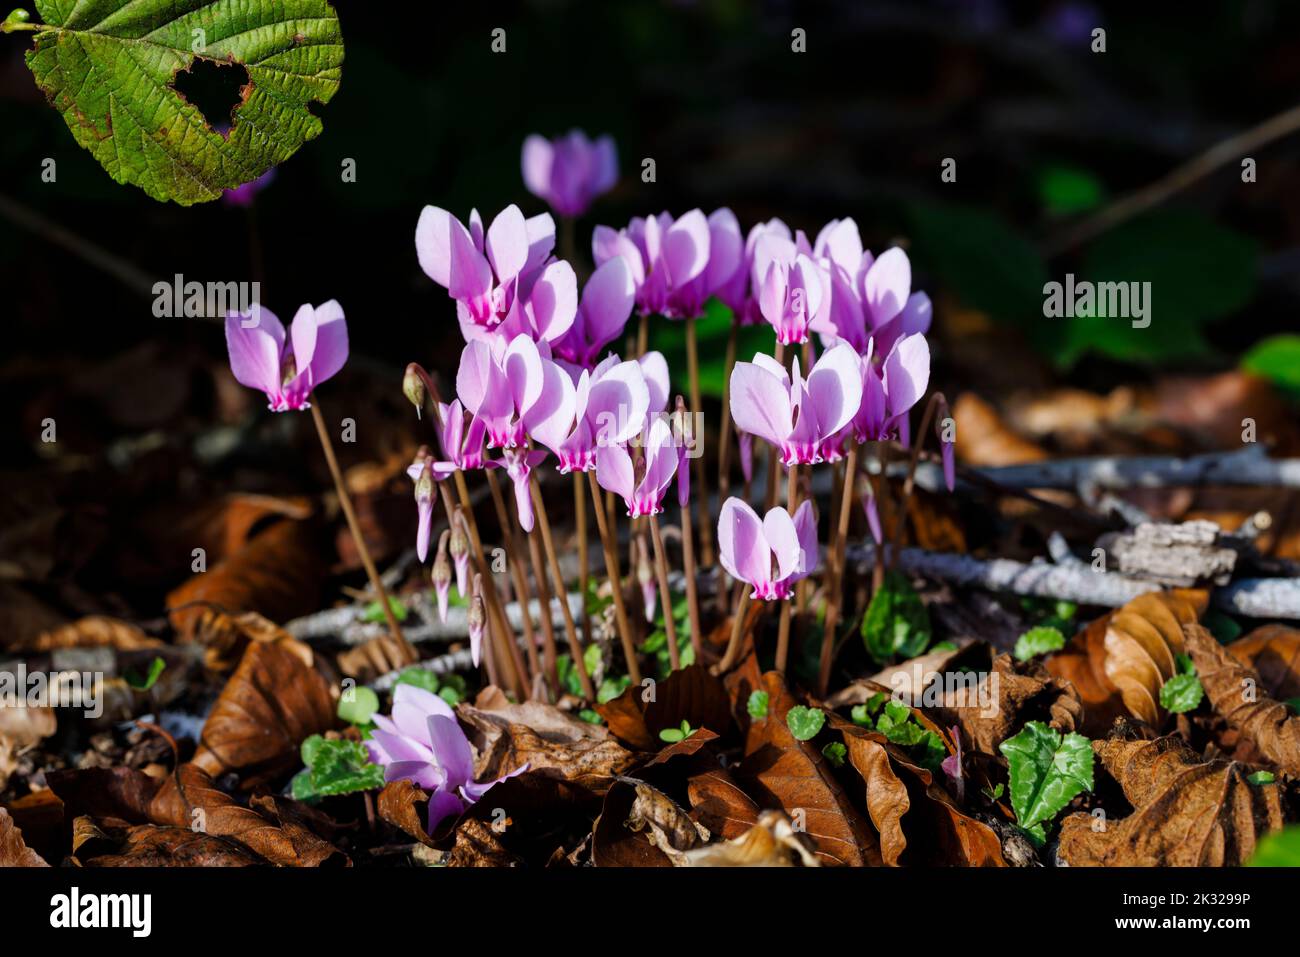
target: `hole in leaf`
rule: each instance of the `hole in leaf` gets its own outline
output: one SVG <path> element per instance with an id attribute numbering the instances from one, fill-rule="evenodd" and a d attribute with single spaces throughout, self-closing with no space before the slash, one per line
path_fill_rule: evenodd
<path id="1" fill-rule="evenodd" d="M 174 88 L 201 112 L 210 127 L 227 131 L 233 122 L 233 110 L 243 102 L 243 87 L 249 83 L 249 74 L 242 64 L 220 62 L 196 58 L 188 69 L 177 74 L 173 84 Z"/>

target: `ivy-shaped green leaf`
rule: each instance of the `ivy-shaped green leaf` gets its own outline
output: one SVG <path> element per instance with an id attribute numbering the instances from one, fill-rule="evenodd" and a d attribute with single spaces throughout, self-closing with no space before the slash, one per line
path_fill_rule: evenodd
<path id="1" fill-rule="evenodd" d="M 218 198 L 224 191 L 255 179 L 322 132 L 322 121 L 308 109 L 312 101 L 328 102 L 339 88 L 343 55 L 341 30 L 335 11 L 322 0 L 35 0 L 44 24 L 35 25 L 34 45 L 25 57 L 38 85 L 65 120 L 78 143 L 89 151 L 117 182 L 137 185 L 154 199 L 188 205 Z M 174 87 L 176 75 L 191 68 L 198 59 L 222 66 L 241 65 L 248 75 L 226 133 L 219 131 Z"/>
<path id="2" fill-rule="evenodd" d="M 749 716 L 757 720 L 766 718 L 768 714 L 769 704 L 769 695 L 766 691 L 753 690 L 748 698 L 746 706 Z"/>
<path id="3" fill-rule="evenodd" d="M 914 657 L 924 651 L 931 639 L 931 628 L 928 611 L 906 577 L 896 572 L 886 573 L 881 587 L 872 598 L 862 623 L 861 631 L 867 650 L 876 661 L 884 662 L 896 655 L 906 658 Z"/>
<path id="4" fill-rule="evenodd" d="M 1011 803 L 1020 826 L 1028 830 L 1055 817 L 1078 793 L 1093 788 L 1093 753 L 1089 740 L 1074 732 L 1064 736 L 1044 723 L 1031 721 L 1017 735 L 1001 743 L 1000 750 L 1009 762 Z"/>
<path id="5" fill-rule="evenodd" d="M 1184 713 L 1194 710 L 1202 701 L 1204 694 L 1203 687 L 1198 677 L 1190 656 L 1178 654 L 1177 659 L 1180 672 L 1172 677 L 1162 685 L 1159 696 L 1161 706 L 1172 713 Z"/>
<path id="6" fill-rule="evenodd" d="M 360 743 L 343 739 L 326 739 L 319 735 L 312 735 L 303 742 L 300 750 L 306 768 L 292 779 L 291 788 L 293 797 L 298 800 L 311 801 L 324 797 L 380 788 L 384 783 L 383 767 L 370 763 L 367 749 Z"/>

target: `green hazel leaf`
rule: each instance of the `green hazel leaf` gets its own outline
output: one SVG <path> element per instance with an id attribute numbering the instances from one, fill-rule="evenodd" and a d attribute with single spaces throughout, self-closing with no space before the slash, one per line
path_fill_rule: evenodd
<path id="1" fill-rule="evenodd" d="M 438 675 L 429 669 L 416 666 L 411 666 L 402 670 L 394 684 L 409 684 L 423 689 L 431 693 L 438 693 L 441 686 L 441 682 Z"/>
<path id="2" fill-rule="evenodd" d="M 801 705 L 796 705 L 788 710 L 786 720 L 787 726 L 796 739 L 802 741 L 808 741 L 815 737 L 821 730 L 825 722 L 825 714 L 821 709 L 811 708 Z"/>
<path id="3" fill-rule="evenodd" d="M 770 698 L 768 693 L 764 691 L 754 690 L 748 698 L 746 707 L 749 715 L 755 719 L 765 719 L 768 714 L 769 704 Z"/>
<path id="4" fill-rule="evenodd" d="M 1020 636 L 1017 641 L 1013 652 L 1015 657 L 1021 661 L 1026 661 L 1036 656 L 1059 650 L 1065 646 L 1065 638 L 1061 631 L 1054 627 L 1039 626 L 1031 629 Z"/>
<path id="5" fill-rule="evenodd" d="M 1194 710 L 1201 703 L 1204 693 L 1200 680 L 1193 674 L 1182 673 L 1174 676 L 1164 683 L 1161 688 L 1159 697 L 1161 706 L 1172 713 L 1179 714 Z"/>
<path id="6" fill-rule="evenodd" d="M 1063 736 L 1042 722 L 1030 721 L 1017 735 L 1001 743 L 1000 750 L 1008 761 L 1010 772 L 1011 803 L 1020 827 L 1028 829 L 1053 818 L 1081 791 L 1093 789 L 1093 754 L 1089 740 L 1074 732 Z"/>
<path id="7" fill-rule="evenodd" d="M 1291 825 L 1262 837 L 1256 847 L 1255 851 L 1246 866 L 1269 867 L 1300 867 L 1300 825 Z"/>
<path id="8" fill-rule="evenodd" d="M 379 709 L 379 700 L 377 694 L 371 689 L 364 686 L 358 686 L 350 690 L 350 698 L 347 692 L 341 697 L 338 705 L 337 712 L 339 718 L 350 723 L 359 725 L 366 724 Z"/>
<path id="9" fill-rule="evenodd" d="M 324 0 L 39 0 L 35 5 L 44 21 L 25 57 L 39 87 L 62 116 L 79 144 L 90 151 L 115 181 L 138 186 L 154 199 L 187 205 L 219 198 L 223 191 L 250 182 L 294 154 L 303 143 L 318 136 L 324 126 L 308 107 L 314 100 L 326 104 L 339 89 L 344 51 L 338 16 Z M 241 66 L 248 78 L 231 118 L 213 117 L 215 123 L 231 122 L 228 134 L 221 133 L 175 88 L 175 78 L 200 59 L 229 70 Z"/>
<path id="10" fill-rule="evenodd" d="M 831 742 L 822 749 L 823 756 L 826 757 L 833 767 L 838 768 L 843 767 L 847 754 L 847 747 L 841 742 Z"/>
<path id="11" fill-rule="evenodd" d="M 129 686 L 138 691 L 145 692 L 152 688 L 165 669 L 167 663 L 160 657 L 155 657 L 150 664 L 148 671 L 142 676 L 134 672 L 129 672 L 124 675 L 124 679 Z"/>
<path id="12" fill-rule="evenodd" d="M 1260 770 L 1247 776 L 1247 780 L 1252 784 L 1259 786 L 1275 783 L 1276 777 L 1273 773 L 1266 770 Z"/>
<path id="13" fill-rule="evenodd" d="M 881 587 L 872 598 L 862 622 L 861 631 L 867 650 L 876 661 L 884 662 L 896 655 L 907 658 L 921 654 L 931 640 L 931 629 L 928 611 L 906 577 L 896 572 L 888 572 Z"/>

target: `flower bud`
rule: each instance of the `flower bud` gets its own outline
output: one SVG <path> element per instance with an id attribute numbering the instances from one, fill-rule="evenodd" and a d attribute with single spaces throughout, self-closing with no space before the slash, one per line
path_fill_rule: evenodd
<path id="1" fill-rule="evenodd" d="M 406 367 L 402 385 L 403 393 L 414 406 L 417 412 L 417 416 L 421 415 L 426 396 L 426 392 L 423 380 L 420 375 L 415 364 L 411 363 Z"/>

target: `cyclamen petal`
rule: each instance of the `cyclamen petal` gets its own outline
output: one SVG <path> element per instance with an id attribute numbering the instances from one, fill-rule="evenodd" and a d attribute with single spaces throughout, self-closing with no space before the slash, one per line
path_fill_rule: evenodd
<path id="1" fill-rule="evenodd" d="M 319 307 L 303 305 L 295 316 L 289 337 L 276 315 L 257 303 L 248 312 L 228 314 L 225 319 L 226 338 L 232 373 L 241 384 L 265 392 L 271 411 L 301 410 L 308 407 L 308 398 L 314 388 L 341 370 L 348 354 L 347 332 L 342 308 L 332 300 Z"/>

